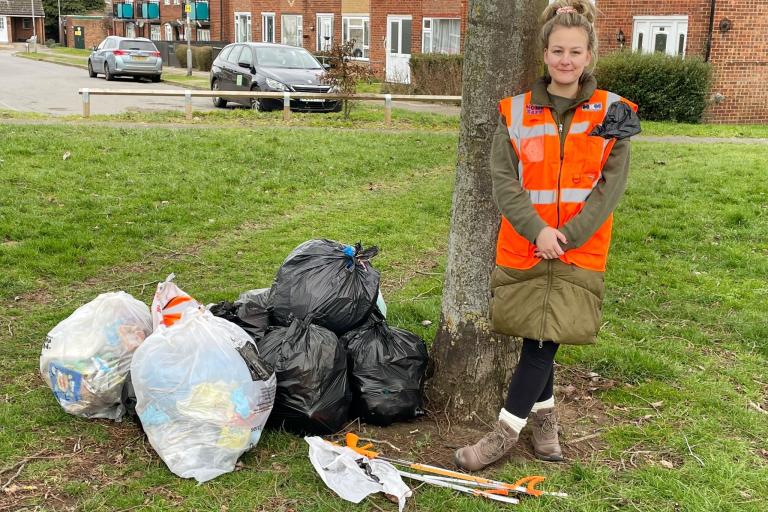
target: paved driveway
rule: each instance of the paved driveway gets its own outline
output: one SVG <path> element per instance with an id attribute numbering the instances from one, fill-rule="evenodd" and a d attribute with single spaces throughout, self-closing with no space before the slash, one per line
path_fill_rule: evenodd
<path id="1" fill-rule="evenodd" d="M 119 78 L 113 82 L 108 82 L 102 78 L 89 78 L 86 70 L 68 66 L 26 59 L 14 56 L 12 50 L 0 50 L 0 109 L 37 112 L 49 114 L 82 114 L 82 99 L 78 92 L 80 88 L 145 89 L 183 89 L 166 84 L 143 81 L 138 83 L 129 78 Z M 111 114 L 132 111 L 175 110 L 183 111 L 184 98 L 162 97 L 157 98 L 147 97 L 91 96 L 91 114 Z M 192 98 L 194 110 L 212 110 L 213 106 L 209 98 Z"/>

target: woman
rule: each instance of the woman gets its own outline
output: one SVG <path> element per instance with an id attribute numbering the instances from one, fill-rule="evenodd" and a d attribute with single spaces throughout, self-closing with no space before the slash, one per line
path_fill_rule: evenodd
<path id="1" fill-rule="evenodd" d="M 593 24 L 595 12 L 590 0 L 557 0 L 542 13 L 541 41 L 548 74 L 536 82 L 529 92 L 499 102 L 499 124 L 493 140 L 491 162 L 494 197 L 503 217 L 497 244 L 496 267 L 491 278 L 492 294 L 491 314 L 494 331 L 523 338 L 520 360 L 510 383 L 507 400 L 492 431 L 475 444 L 455 451 L 455 463 L 467 470 L 478 470 L 500 459 L 517 441 L 520 432 L 530 418 L 535 456 L 546 461 L 562 461 L 553 397 L 554 358 L 560 344 L 594 344 L 600 323 L 605 265 L 611 235 L 612 213 L 626 187 L 629 159 L 629 136 L 640 132 L 635 105 L 613 93 L 598 90 L 589 70 L 596 60 L 597 43 Z"/>

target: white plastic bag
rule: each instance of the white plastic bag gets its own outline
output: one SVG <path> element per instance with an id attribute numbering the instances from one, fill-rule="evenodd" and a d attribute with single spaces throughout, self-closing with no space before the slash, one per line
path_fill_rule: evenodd
<path id="1" fill-rule="evenodd" d="M 131 375 L 137 401 L 136 410 L 151 444 L 173 473 L 184 478 L 192 478 L 204 482 L 234 469 L 237 459 L 259 441 L 263 427 L 272 409 L 276 387 L 276 379 L 272 370 L 251 357 L 248 364 L 240 352 L 256 354 L 255 346 L 247 333 L 231 322 L 214 316 L 205 309 L 186 310 L 172 327 L 159 327 L 135 353 L 131 368 Z"/>
<path id="2" fill-rule="evenodd" d="M 152 326 L 149 308 L 125 292 L 118 292 L 101 294 L 92 301 L 80 307 L 48 333 L 40 358 L 40 373 L 65 411 L 74 415 L 90 418 L 103 418 L 119 420 L 125 411 L 120 399 L 122 389 L 134 351 L 152 331 Z"/>
<path id="3" fill-rule="evenodd" d="M 331 444 L 319 437 L 315 436 L 303 438 L 309 445 L 309 457 L 313 466 L 325 484 L 339 496 L 347 501 L 358 503 L 371 494 L 379 492 L 394 496 L 398 499 L 398 511 L 402 512 L 407 498 L 412 496 L 412 491 L 402 480 L 397 469 L 391 464 L 385 461 L 368 458 L 347 447 L 337 446 Z M 357 461 L 366 466 L 367 471 L 360 467 Z"/>
<path id="4" fill-rule="evenodd" d="M 153 329 L 157 329 L 161 325 L 169 327 L 179 320 L 184 311 L 201 307 L 198 302 L 172 282 L 176 275 L 171 273 L 164 282 L 159 283 L 151 305 Z"/>

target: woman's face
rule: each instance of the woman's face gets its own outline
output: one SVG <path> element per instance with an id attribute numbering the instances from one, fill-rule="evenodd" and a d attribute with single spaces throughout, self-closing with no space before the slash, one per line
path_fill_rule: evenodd
<path id="1" fill-rule="evenodd" d="M 585 30 L 579 27 L 567 27 L 557 26 L 550 34 L 548 46 L 544 51 L 544 61 L 547 66 L 549 74 L 557 84 L 565 86 L 578 82 L 584 70 L 591 62 L 591 53 L 588 48 L 588 36 Z"/>

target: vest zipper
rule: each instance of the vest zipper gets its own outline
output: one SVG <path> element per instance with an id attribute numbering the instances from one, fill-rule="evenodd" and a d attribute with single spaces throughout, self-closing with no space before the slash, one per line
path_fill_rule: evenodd
<path id="1" fill-rule="evenodd" d="M 547 269 L 547 286 L 543 306 L 544 311 L 543 312 L 539 340 L 539 348 L 543 348 L 543 340 L 545 329 L 547 316 L 548 306 L 548 302 L 550 294 L 552 283 L 552 264 L 553 260 L 546 260 L 548 268 Z"/>
<path id="2" fill-rule="evenodd" d="M 558 151 L 560 159 L 560 163 L 558 171 L 557 182 L 556 208 L 557 216 L 556 228 L 560 228 L 560 206 L 561 184 L 561 177 L 564 158 L 564 143 L 561 144 L 563 133 L 563 125 L 560 121 L 559 116 L 554 109 L 550 109 L 551 114 L 558 128 L 559 141 L 558 146 Z"/>

